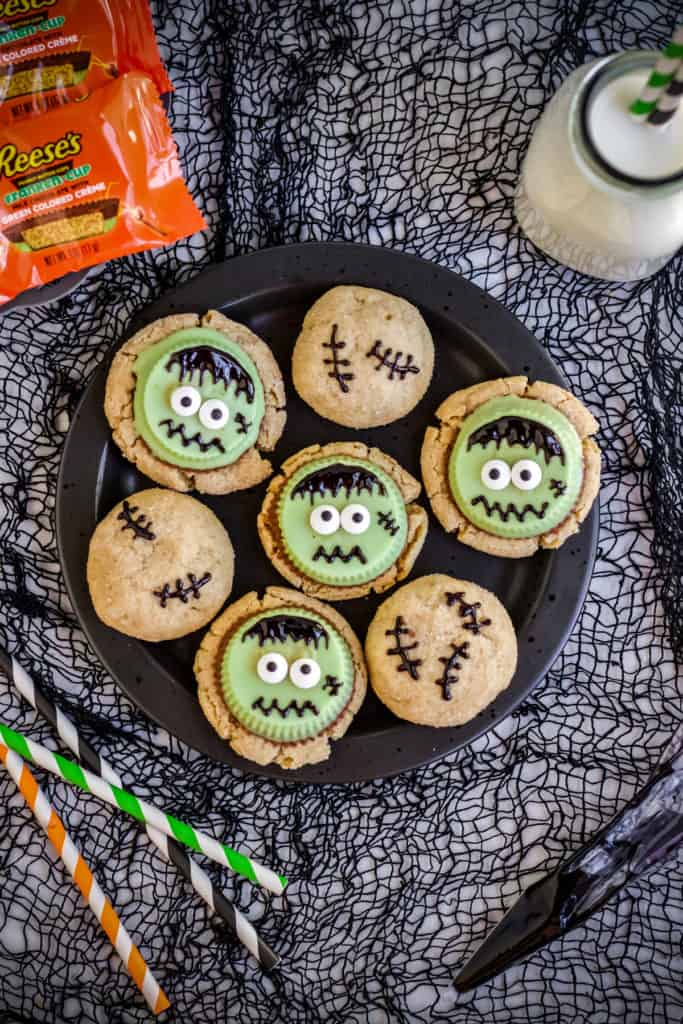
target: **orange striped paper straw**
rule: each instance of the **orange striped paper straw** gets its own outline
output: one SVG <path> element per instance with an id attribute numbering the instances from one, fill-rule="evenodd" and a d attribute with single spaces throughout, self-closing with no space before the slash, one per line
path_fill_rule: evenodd
<path id="1" fill-rule="evenodd" d="M 0 743 L 0 758 L 39 823 L 45 832 L 66 868 L 135 982 L 153 1013 L 157 1015 L 169 1007 L 169 1001 L 102 890 L 68 834 L 63 824 L 23 760 L 14 752 Z"/>

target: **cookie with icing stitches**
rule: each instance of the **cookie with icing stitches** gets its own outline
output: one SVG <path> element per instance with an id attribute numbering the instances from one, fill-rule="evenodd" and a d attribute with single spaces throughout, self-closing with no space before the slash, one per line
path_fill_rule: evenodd
<path id="1" fill-rule="evenodd" d="M 416 579 L 400 587 L 380 605 L 368 629 L 365 650 L 371 686 L 379 699 L 398 717 L 414 723 L 439 727 L 460 725 L 475 717 L 510 684 L 517 664 L 517 643 L 515 631 L 506 609 L 492 593 L 474 583 L 435 573 Z"/>
<path id="2" fill-rule="evenodd" d="M 336 442 L 324 446 L 312 445 L 288 459 L 268 488 L 257 523 L 260 539 L 275 568 L 291 583 L 310 594 L 330 600 L 344 600 L 386 590 L 410 572 L 428 532 L 426 511 L 414 502 L 421 489 L 418 482 L 383 451 L 355 442 Z"/>
<path id="3" fill-rule="evenodd" d="M 149 641 L 169 640 L 186 635 L 206 625 L 216 615 L 231 591 L 234 569 L 233 549 L 228 533 L 211 510 L 190 496 L 159 488 L 152 488 L 133 494 L 117 504 L 97 526 L 90 541 L 87 565 L 87 580 L 95 612 L 105 624 L 127 635 Z"/>
<path id="4" fill-rule="evenodd" d="M 421 454 L 422 477 L 433 512 L 444 528 L 469 546 L 494 555 L 513 558 L 530 556 L 540 548 L 556 548 L 577 531 L 589 512 L 598 493 L 600 478 L 600 451 L 593 437 L 599 425 L 582 403 L 563 388 L 544 382 L 530 383 L 524 375 L 489 381 L 455 392 L 442 403 L 436 413 L 439 426 L 427 428 Z"/>
<path id="5" fill-rule="evenodd" d="M 400 419 L 412 410 L 425 394 L 432 376 L 434 361 L 434 346 L 430 331 L 417 308 L 402 298 L 380 290 L 353 285 L 335 287 L 318 299 L 307 313 L 293 352 L 292 365 L 293 382 L 298 393 L 320 416 L 339 424 L 356 429 L 385 425 Z"/>
<path id="6" fill-rule="evenodd" d="M 347 622 L 333 608 L 311 597 L 285 588 L 269 587 L 262 597 L 252 591 L 230 606 L 215 621 L 201 642 L 194 664 L 200 704 L 209 722 L 239 755 L 262 765 L 274 762 L 284 768 L 293 769 L 328 759 L 331 741 L 345 734 L 364 698 L 367 686 L 367 674 L 361 645 Z"/>
<path id="7" fill-rule="evenodd" d="M 272 450 L 283 432 L 286 417 L 284 386 L 280 370 L 268 346 L 249 329 L 213 310 L 200 317 L 190 313 L 164 317 L 139 331 L 116 353 L 106 383 L 105 412 L 116 443 L 126 457 L 155 482 L 179 491 L 225 494 L 253 486 L 269 476 L 273 467 L 260 453 Z"/>

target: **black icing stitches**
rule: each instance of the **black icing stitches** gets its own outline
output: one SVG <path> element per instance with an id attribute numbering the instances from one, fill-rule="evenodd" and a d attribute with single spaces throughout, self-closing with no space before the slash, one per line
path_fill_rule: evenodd
<path id="1" fill-rule="evenodd" d="M 344 552 L 339 545 L 335 545 L 331 552 L 327 552 L 321 544 L 316 550 L 313 556 L 313 561 L 317 561 L 322 558 L 328 565 L 338 560 L 347 564 L 355 558 L 363 564 L 367 564 L 367 559 L 359 545 L 354 545 L 348 552 Z"/>
<path id="2" fill-rule="evenodd" d="M 400 527 L 395 518 L 390 512 L 381 511 L 378 515 L 378 523 L 388 532 L 393 536 L 399 533 Z"/>
<path id="3" fill-rule="evenodd" d="M 328 691 L 332 697 L 336 696 L 342 686 L 342 682 L 335 676 L 327 674 L 325 680 L 325 681 L 322 685 L 322 689 Z"/>
<path id="4" fill-rule="evenodd" d="M 263 646 L 267 641 L 278 643 L 285 643 L 288 639 L 296 642 L 303 641 L 307 646 L 312 645 L 317 649 L 322 641 L 329 649 L 329 634 L 322 624 L 306 617 L 289 614 L 277 614 L 264 617 L 256 622 L 243 634 L 242 643 L 249 639 L 258 639 L 259 646 Z"/>
<path id="5" fill-rule="evenodd" d="M 560 497 L 564 494 L 567 489 L 567 484 L 559 480 L 555 479 L 551 479 L 549 485 L 555 497 Z"/>
<path id="6" fill-rule="evenodd" d="M 339 492 L 344 490 L 348 498 L 354 490 L 359 496 L 364 490 L 371 494 L 374 488 L 378 488 L 378 494 L 386 495 L 386 487 L 379 478 L 370 470 L 365 467 L 351 464 L 334 463 L 314 471 L 303 478 L 293 489 L 291 494 L 291 498 L 309 496 L 312 503 L 315 495 L 322 496 L 329 494 L 336 497 Z"/>
<path id="7" fill-rule="evenodd" d="M 331 356 L 323 359 L 323 363 L 332 367 L 328 372 L 328 377 L 336 380 L 342 393 L 348 393 L 350 389 L 347 382 L 354 379 L 355 375 L 345 368 L 350 366 L 350 359 L 339 354 L 346 346 L 346 342 L 337 339 L 338 325 L 333 323 L 330 340 L 322 343 L 322 347 L 330 349 Z"/>
<path id="8" fill-rule="evenodd" d="M 493 441 L 498 449 L 504 440 L 510 445 L 518 445 L 524 448 L 534 447 L 537 454 L 543 453 L 547 464 L 554 457 L 558 457 L 563 465 L 565 461 L 564 451 L 558 437 L 551 429 L 540 423 L 531 419 L 515 416 L 502 416 L 473 431 L 468 439 L 467 446 L 468 451 L 476 445 L 486 446 Z"/>
<path id="9" fill-rule="evenodd" d="M 156 535 L 152 529 L 153 523 L 143 512 L 135 519 L 135 513 L 138 512 L 138 506 L 131 506 L 128 501 L 124 500 L 122 510 L 117 516 L 117 520 L 121 520 L 124 524 L 121 528 L 122 532 L 127 530 L 131 530 L 133 534 L 133 540 L 140 538 L 149 541 L 156 539 Z"/>
<path id="10" fill-rule="evenodd" d="M 290 711 L 294 711 L 300 719 L 307 711 L 311 711 L 316 717 L 319 713 L 317 708 L 309 699 L 301 703 L 293 699 L 286 705 L 281 707 L 277 698 L 274 698 L 269 705 L 265 705 L 263 697 L 260 696 L 251 706 L 253 710 L 260 710 L 267 718 L 274 711 L 280 715 L 283 719 L 287 717 Z"/>
<path id="11" fill-rule="evenodd" d="M 366 354 L 366 358 L 375 358 L 377 362 L 374 368 L 377 372 L 385 366 L 389 371 L 388 379 L 393 380 L 396 375 L 402 382 L 408 374 L 419 374 L 420 368 L 414 362 L 412 354 L 406 353 L 405 360 L 401 362 L 403 352 L 399 350 L 392 357 L 393 347 L 387 347 L 382 350 L 382 343 L 379 339 L 374 342 L 372 347 Z"/>
<path id="12" fill-rule="evenodd" d="M 461 670 L 462 666 L 460 659 L 468 659 L 470 655 L 468 654 L 469 645 L 469 641 L 465 641 L 461 644 L 455 644 L 451 643 L 452 653 L 447 657 L 442 657 L 438 660 L 444 664 L 444 670 L 442 676 L 438 678 L 435 682 L 442 690 L 442 698 L 447 701 L 452 700 L 452 686 L 458 682 L 459 678 L 458 672 Z"/>
<path id="13" fill-rule="evenodd" d="M 234 419 L 237 426 L 237 433 L 242 435 L 247 434 L 252 422 L 247 420 L 245 416 L 239 411 L 235 415 Z"/>
<path id="14" fill-rule="evenodd" d="M 158 597 L 162 608 L 166 607 L 168 600 L 173 599 L 178 599 L 186 605 L 191 597 L 197 599 L 200 595 L 200 589 L 210 581 L 212 577 L 211 573 L 207 572 L 199 579 L 194 574 L 190 573 L 187 575 L 188 583 L 184 585 L 180 578 L 176 579 L 175 584 L 175 589 L 173 590 L 168 582 L 164 584 L 161 589 L 153 591 L 154 596 Z"/>
<path id="15" fill-rule="evenodd" d="M 253 402 L 255 395 L 255 387 L 251 376 L 235 358 L 226 352 L 209 345 L 201 345 L 185 348 L 171 354 L 165 367 L 168 372 L 175 366 L 179 366 L 179 382 L 199 372 L 200 387 L 205 374 L 209 375 L 214 384 L 222 381 L 227 392 L 230 383 L 235 383 L 236 395 L 245 394 L 249 403 Z"/>
<path id="16" fill-rule="evenodd" d="M 547 501 L 543 503 L 539 510 L 529 503 L 525 504 L 520 510 L 512 501 L 504 508 L 499 501 L 490 502 L 483 494 L 475 497 L 471 502 L 472 506 L 483 503 L 487 516 L 491 517 L 496 511 L 504 522 L 507 522 L 511 515 L 515 517 L 522 524 L 527 515 L 531 514 L 536 516 L 540 520 L 544 518 L 549 505 Z"/>
<path id="17" fill-rule="evenodd" d="M 167 430 L 167 436 L 170 440 L 176 435 L 180 435 L 183 447 L 187 447 L 195 443 L 203 453 L 214 447 L 223 454 L 225 453 L 225 448 L 219 438 L 213 438 L 209 441 L 204 441 L 199 431 L 190 437 L 187 432 L 184 423 L 176 424 L 172 419 L 168 418 L 160 421 L 159 426 L 166 426 Z"/>
<path id="18" fill-rule="evenodd" d="M 469 620 L 464 624 L 464 629 L 471 632 L 476 635 L 481 632 L 482 628 L 491 624 L 491 618 L 479 618 L 479 610 L 481 607 L 481 602 L 474 602 L 470 603 L 466 601 L 464 592 L 446 592 L 445 596 L 447 604 L 450 607 L 457 602 L 459 606 L 458 609 L 460 616 Z"/>
<path id="19" fill-rule="evenodd" d="M 419 645 L 417 639 L 408 644 L 403 642 L 403 636 L 415 636 L 414 631 L 405 625 L 403 616 L 396 616 L 394 627 L 385 631 L 385 635 L 395 638 L 395 646 L 388 648 L 386 654 L 390 656 L 398 655 L 402 663 L 397 667 L 397 672 L 407 672 L 414 681 L 419 679 L 418 667 L 423 664 L 422 659 L 410 657 L 409 652 L 416 649 Z"/>

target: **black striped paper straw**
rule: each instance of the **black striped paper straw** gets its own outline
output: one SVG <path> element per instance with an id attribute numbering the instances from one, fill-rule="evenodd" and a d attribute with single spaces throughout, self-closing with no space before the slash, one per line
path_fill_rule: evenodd
<path id="1" fill-rule="evenodd" d="M 660 99 L 674 80 L 683 59 L 683 25 L 676 30 L 672 39 L 656 63 L 640 95 L 629 107 L 630 113 L 640 120 L 647 119 L 647 123 L 661 124 L 666 122 L 653 120 L 652 115 L 656 110 Z M 677 104 L 673 105 L 672 111 L 665 120 L 672 116 Z"/>
<path id="2" fill-rule="evenodd" d="M 279 964 L 280 957 L 261 939 L 253 926 L 213 883 L 207 874 L 176 840 L 170 838 L 149 824 L 146 828 L 147 835 L 163 856 L 170 860 L 212 910 L 222 918 L 238 939 L 259 962 L 265 970 L 271 970 Z M 103 777 L 108 782 L 116 786 L 121 786 L 121 779 L 115 769 L 84 739 L 80 736 L 74 724 L 40 689 L 16 660 L 0 645 L 0 667 L 17 690 L 54 728 L 62 741 L 88 769 Z"/>

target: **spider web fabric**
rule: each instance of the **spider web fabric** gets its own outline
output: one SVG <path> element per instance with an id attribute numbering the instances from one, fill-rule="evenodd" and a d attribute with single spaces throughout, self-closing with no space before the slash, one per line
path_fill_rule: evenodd
<path id="1" fill-rule="evenodd" d="M 279 868 L 291 881 L 286 897 L 275 900 L 213 866 L 208 870 L 283 957 L 281 969 L 266 977 L 171 867 L 167 868 L 129 820 L 40 772 L 41 782 L 173 1003 L 164 1020 L 363 1024 L 561 1021 L 601 1024 L 676 1022 L 683 1020 L 683 857 L 635 883 L 585 926 L 473 993 L 456 995 L 451 978 L 521 890 L 581 845 L 643 785 L 683 714 L 675 656 L 683 647 L 682 281 L 680 257 L 650 280 L 621 285 L 587 279 L 548 260 L 521 236 L 512 216 L 512 198 L 524 150 L 543 106 L 569 72 L 590 58 L 622 49 L 663 45 L 680 13 L 677 3 L 525 2 L 254 0 L 158 0 L 153 6 L 160 44 L 176 89 L 171 118 L 190 186 L 207 216 L 209 231 L 173 247 L 115 262 L 92 273 L 81 289 L 51 307 L 10 313 L 0 320 L 0 636 L 138 793 Z M 599 556 L 584 610 L 563 653 L 544 681 L 517 711 L 467 748 L 431 766 L 384 781 L 318 788 L 243 776 L 183 746 L 137 711 L 98 664 L 73 616 L 58 565 L 53 519 L 57 473 L 66 426 L 88 376 L 141 307 L 218 259 L 271 245 L 310 239 L 345 239 L 394 247 L 447 265 L 498 298 L 539 338 L 601 423 L 604 475 Z M 150 1019 L 144 1003 L 7 778 L 0 772 L 0 1022 L 140 1022 Z M 54 749 L 56 736 L 0 679 L 0 717 Z"/>

